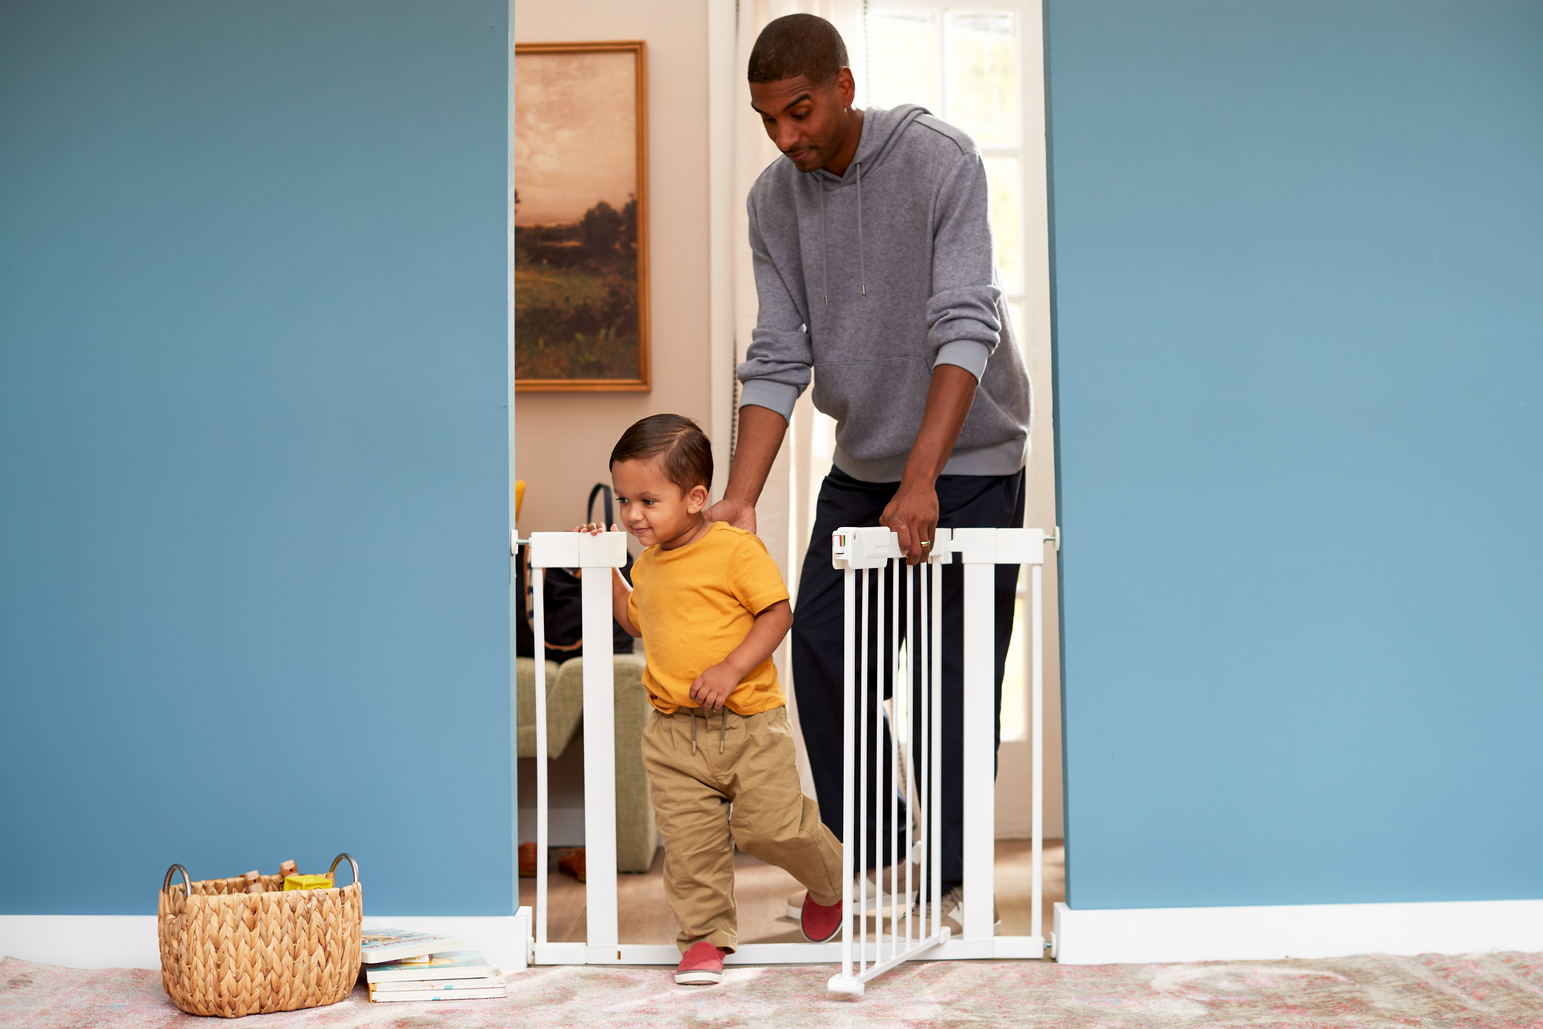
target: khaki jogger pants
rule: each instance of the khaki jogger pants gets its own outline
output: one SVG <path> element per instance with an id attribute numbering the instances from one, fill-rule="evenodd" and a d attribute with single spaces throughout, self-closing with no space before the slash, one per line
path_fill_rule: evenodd
<path id="1" fill-rule="evenodd" d="M 667 899 L 681 927 L 677 942 L 682 953 L 701 939 L 730 952 L 737 948 L 737 912 L 734 893 L 733 846 L 763 861 L 781 867 L 806 887 L 817 903 L 834 904 L 842 898 L 842 845 L 820 820 L 817 802 L 802 793 L 795 761 L 795 745 L 784 706 L 746 717 L 727 710 L 714 714 L 683 707 L 670 716 L 653 711 L 642 736 L 643 761 L 651 782 L 652 802 L 665 849 L 664 878 Z"/>

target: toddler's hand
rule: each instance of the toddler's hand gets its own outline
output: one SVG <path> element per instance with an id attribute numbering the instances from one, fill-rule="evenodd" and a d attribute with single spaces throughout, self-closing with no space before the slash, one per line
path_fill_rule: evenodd
<path id="1" fill-rule="evenodd" d="M 576 533 L 581 533 L 588 532 L 592 535 L 597 535 L 605 531 L 604 523 L 596 523 L 592 522 L 585 525 L 576 526 L 573 531 Z M 617 525 L 613 524 L 610 531 L 620 531 Z"/>
<path id="2" fill-rule="evenodd" d="M 740 675 L 724 663 L 719 663 L 705 670 L 692 684 L 689 691 L 690 698 L 707 711 L 718 712 L 740 682 Z"/>

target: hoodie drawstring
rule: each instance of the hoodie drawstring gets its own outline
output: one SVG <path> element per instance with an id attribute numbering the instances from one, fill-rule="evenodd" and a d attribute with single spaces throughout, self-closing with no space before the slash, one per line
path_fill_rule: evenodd
<path id="1" fill-rule="evenodd" d="M 861 163 L 853 163 L 856 175 L 857 223 L 859 242 L 860 280 L 862 295 L 866 295 L 866 278 L 865 271 L 861 208 Z"/>
<path id="2" fill-rule="evenodd" d="M 828 233 L 826 217 L 826 190 L 824 184 L 820 183 L 819 187 L 821 199 L 821 231 L 823 252 L 822 257 L 822 268 L 824 305 L 828 308 Z"/>

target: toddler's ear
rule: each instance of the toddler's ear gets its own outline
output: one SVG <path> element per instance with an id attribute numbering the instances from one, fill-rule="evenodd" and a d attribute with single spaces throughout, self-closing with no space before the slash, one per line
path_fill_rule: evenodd
<path id="1" fill-rule="evenodd" d="M 698 484 L 686 493 L 687 510 L 693 515 L 700 513 L 707 505 L 709 496 L 707 487 Z"/>

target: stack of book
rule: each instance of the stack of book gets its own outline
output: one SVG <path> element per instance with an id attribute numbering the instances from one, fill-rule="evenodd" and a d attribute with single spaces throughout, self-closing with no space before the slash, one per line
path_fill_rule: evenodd
<path id="1" fill-rule="evenodd" d="M 479 952 L 459 949 L 464 945 L 461 940 L 437 935 L 393 930 L 366 930 L 360 947 L 371 1002 L 428 1001 L 505 998 L 507 987 L 500 970 L 487 963 Z"/>

